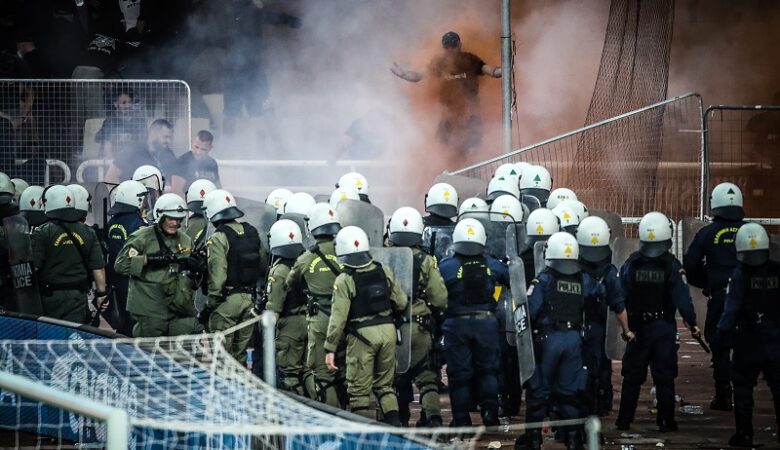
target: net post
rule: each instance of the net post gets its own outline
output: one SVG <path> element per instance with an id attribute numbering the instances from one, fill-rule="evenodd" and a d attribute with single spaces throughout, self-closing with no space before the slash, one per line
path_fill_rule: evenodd
<path id="1" fill-rule="evenodd" d="M 601 424 L 600 419 L 596 416 L 589 416 L 585 424 L 585 428 L 587 436 L 587 444 L 589 450 L 596 450 L 600 449 L 600 442 L 599 435 L 601 431 Z"/>
<path id="2" fill-rule="evenodd" d="M 264 381 L 271 386 L 276 386 L 276 362 L 275 339 L 276 317 L 273 312 L 267 310 L 262 313 L 263 340 L 264 376 Z"/>

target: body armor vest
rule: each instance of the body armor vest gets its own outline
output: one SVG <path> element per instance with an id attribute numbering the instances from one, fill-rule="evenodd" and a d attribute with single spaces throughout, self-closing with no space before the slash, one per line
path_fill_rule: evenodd
<path id="1" fill-rule="evenodd" d="M 749 324 L 775 326 L 780 324 L 780 264 L 770 261 L 759 267 L 742 266 L 746 284 L 742 310 L 740 316 L 740 320 Z"/>
<path id="2" fill-rule="evenodd" d="M 549 271 L 552 275 L 553 284 L 550 293 L 546 299 L 547 311 L 554 328 L 559 330 L 564 329 L 580 329 L 582 325 L 584 308 L 585 304 L 583 291 L 584 287 L 583 278 L 583 274 L 566 275 L 553 271 Z"/>
<path id="3" fill-rule="evenodd" d="M 228 240 L 229 246 L 227 257 L 227 279 L 225 285 L 231 288 L 238 288 L 243 287 L 254 288 L 257 282 L 262 276 L 261 269 L 260 256 L 261 242 L 257 231 L 253 226 L 241 222 L 244 232 L 242 236 L 227 225 L 220 225 L 217 229 L 225 234 Z"/>
<path id="4" fill-rule="evenodd" d="M 669 252 L 657 258 L 648 258 L 641 256 L 634 260 L 632 269 L 629 275 L 633 282 L 633 290 L 626 294 L 628 315 L 643 321 L 649 321 L 662 318 L 669 320 L 674 320 L 674 306 L 670 296 L 669 282 L 672 274 L 674 258 Z"/>
<path id="5" fill-rule="evenodd" d="M 593 297 L 585 300 L 584 314 L 585 322 L 591 324 L 600 324 L 604 325 L 607 317 L 607 306 L 605 297 Z M 581 261 L 581 266 L 584 272 L 591 276 L 595 280 L 600 283 L 604 280 L 608 274 L 611 266 L 608 262 L 600 263 L 593 263 L 585 261 Z"/>
<path id="6" fill-rule="evenodd" d="M 451 299 L 456 306 L 464 306 L 489 305 L 494 303 L 490 271 L 483 256 L 465 259 L 458 258 L 461 263 L 457 276 L 463 287 L 461 293 L 454 295 Z"/>
<path id="7" fill-rule="evenodd" d="M 379 313 L 391 310 L 392 306 L 388 281 L 385 273 L 382 267 L 379 263 L 374 262 L 376 267 L 370 271 L 360 272 L 351 268 L 345 268 L 344 272 L 350 275 L 355 283 L 356 291 L 356 296 L 352 300 L 348 318 L 352 320 L 357 318 L 375 315 Z"/>
<path id="8" fill-rule="evenodd" d="M 308 299 L 304 292 L 299 289 L 289 289 L 286 295 L 281 316 L 284 317 L 291 315 L 293 311 L 303 306 L 307 305 Z M 290 260 L 280 260 L 279 264 L 284 265 L 290 269 L 295 261 Z"/>

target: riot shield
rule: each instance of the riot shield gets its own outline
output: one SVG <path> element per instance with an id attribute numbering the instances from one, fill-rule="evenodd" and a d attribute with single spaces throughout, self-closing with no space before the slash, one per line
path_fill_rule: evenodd
<path id="1" fill-rule="evenodd" d="M 537 277 L 545 267 L 545 263 L 544 252 L 546 245 L 547 241 L 546 240 L 542 241 L 537 241 L 534 245 L 534 272 Z"/>
<path id="2" fill-rule="evenodd" d="M 517 257 L 525 250 L 526 230 L 525 224 L 521 223 L 510 223 L 506 230 L 506 253 L 508 258 L 510 259 Z"/>
<path id="3" fill-rule="evenodd" d="M 610 244 L 614 243 L 614 242 L 618 237 L 623 236 L 623 226 L 621 217 L 618 214 L 604 210 L 597 210 L 591 209 L 589 211 L 589 215 L 599 217 L 603 219 L 608 225 L 611 231 L 611 235 Z"/>
<path id="4" fill-rule="evenodd" d="M 303 234 L 303 244 L 305 249 L 311 249 L 316 243 L 316 241 L 309 231 L 308 226 L 307 219 L 304 215 L 296 213 L 284 213 L 280 219 L 287 219 L 292 221 L 296 223 L 300 228 Z"/>
<path id="5" fill-rule="evenodd" d="M 605 351 L 608 358 L 612 360 L 621 360 L 626 348 L 626 344 L 621 337 L 622 329 L 615 315 L 610 312 L 607 319 L 605 346 Z M 619 270 L 630 255 L 639 250 L 639 240 L 630 238 L 619 237 L 613 244 L 612 262 Z"/>
<path id="6" fill-rule="evenodd" d="M 511 223 L 509 222 L 503 222 L 492 221 L 487 222 L 486 231 L 486 237 L 485 254 L 501 260 L 506 260 L 507 254 L 506 250 L 507 250 L 506 238 L 507 234 L 506 230 Z"/>
<path id="7" fill-rule="evenodd" d="M 268 235 L 271 225 L 276 221 L 277 217 L 276 209 L 272 206 L 263 202 L 237 197 L 236 201 L 240 210 L 245 213 L 243 220 L 256 228 L 265 249 L 269 249 L 269 239 Z"/>
<path id="8" fill-rule="evenodd" d="M 454 226 L 444 226 L 440 227 L 427 227 L 423 230 L 422 241 L 422 247 L 426 253 L 434 256 L 439 262 L 443 259 L 453 255 L 452 246 L 452 237 L 454 229 Z"/>
<path id="9" fill-rule="evenodd" d="M 709 224 L 704 221 L 688 217 L 684 217 L 680 228 L 682 233 L 682 245 L 681 254 L 677 256 L 682 260 L 682 254 L 686 252 L 693 241 L 696 234 L 703 228 Z M 697 319 L 702 323 L 707 313 L 708 298 L 703 293 L 702 289 L 689 285 L 689 290 Z"/>
<path id="10" fill-rule="evenodd" d="M 350 226 L 356 226 L 360 228 L 367 234 L 369 241 L 370 247 L 382 247 L 384 240 L 383 238 L 385 229 L 383 212 L 375 206 L 365 202 L 347 199 L 340 201 L 336 208 L 340 223 L 343 227 Z"/>
<path id="11" fill-rule="evenodd" d="M 100 230 L 105 230 L 108 219 L 108 211 L 111 207 L 114 189 L 118 186 L 114 184 L 102 183 L 103 182 L 95 184 L 92 194 L 92 223 L 97 225 Z"/>
<path id="12" fill-rule="evenodd" d="M 487 187 L 487 182 L 481 179 L 473 178 L 460 175 L 454 175 L 445 172 L 435 178 L 434 183 L 447 183 L 453 186 L 458 194 L 458 198 L 462 200 L 473 197 L 485 198 Z"/>
<path id="13" fill-rule="evenodd" d="M 16 311 L 25 314 L 39 315 L 43 314 L 36 274 L 33 265 L 33 256 L 28 223 L 22 216 L 16 215 L 2 219 L 8 253 L 11 287 L 13 291 L 13 303 Z"/>
<path id="14" fill-rule="evenodd" d="M 372 258 L 377 262 L 390 268 L 394 273 L 396 280 L 407 295 L 409 300 L 407 307 L 399 317 L 404 320 L 396 320 L 396 325 L 400 342 L 397 346 L 397 373 L 404 373 L 409 370 L 411 363 L 411 348 L 412 330 L 411 318 L 412 304 L 414 300 L 413 285 L 413 257 L 411 249 L 407 247 L 372 247 L 370 251 Z"/>
<path id="15" fill-rule="evenodd" d="M 520 199 L 522 204 L 527 208 L 527 213 L 533 212 L 533 211 L 542 207 L 540 200 L 536 197 L 528 194 L 523 194 Z"/>
<path id="16" fill-rule="evenodd" d="M 513 315 L 509 321 L 513 326 L 515 345 L 518 356 L 520 383 L 523 383 L 530 379 L 534 372 L 535 366 L 535 358 L 533 348 L 533 339 L 527 298 L 526 293 L 525 272 L 521 258 L 515 258 L 510 261 L 509 270 L 513 308 L 509 308 Z"/>

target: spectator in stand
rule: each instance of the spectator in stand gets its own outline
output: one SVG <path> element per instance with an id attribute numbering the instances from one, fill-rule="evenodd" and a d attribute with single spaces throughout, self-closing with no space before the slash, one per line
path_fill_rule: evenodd
<path id="1" fill-rule="evenodd" d="M 173 126 L 166 119 L 156 119 L 149 127 L 146 141 L 139 144 L 132 150 L 116 154 L 114 159 L 107 172 L 104 181 L 117 184 L 122 181 L 130 179 L 136 168 L 143 165 L 151 165 L 158 168 L 162 172 L 164 179 L 170 179 L 176 166 L 176 158 L 171 148 L 173 133 Z"/>
<path id="2" fill-rule="evenodd" d="M 132 89 L 119 89 L 113 103 L 113 110 L 109 112 L 101 128 L 95 136 L 95 142 L 100 144 L 101 153 L 105 159 L 113 159 L 116 155 L 130 151 L 146 139 L 146 122 L 144 116 L 139 113 L 139 106 L 136 102 Z"/>
<path id="3" fill-rule="evenodd" d="M 214 137 L 212 133 L 206 130 L 200 130 L 192 141 L 191 150 L 178 158 L 172 179 L 171 186 L 173 192 L 181 192 L 194 181 L 198 179 L 207 179 L 211 181 L 219 188 L 221 188 L 217 161 L 210 157 L 209 153 L 213 147 Z"/>

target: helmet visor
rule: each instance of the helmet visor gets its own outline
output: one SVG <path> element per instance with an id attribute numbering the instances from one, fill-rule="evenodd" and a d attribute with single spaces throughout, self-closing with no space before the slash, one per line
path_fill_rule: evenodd
<path id="1" fill-rule="evenodd" d="M 422 241 L 422 235 L 416 233 L 406 232 L 394 232 L 389 234 L 389 238 L 392 243 L 397 246 L 409 247 L 412 246 L 420 245 Z"/>
<path id="2" fill-rule="evenodd" d="M 476 242 L 457 242 L 452 244 L 452 248 L 455 253 L 467 256 L 475 256 L 482 255 L 486 246 Z"/>
<path id="3" fill-rule="evenodd" d="M 338 261 L 342 264 L 349 267 L 353 267 L 357 268 L 365 266 L 371 262 L 372 260 L 371 256 L 369 252 L 360 252 L 346 255 L 338 256 Z"/>
<path id="4" fill-rule="evenodd" d="M 581 269 L 579 261 L 575 260 L 561 260 L 558 259 L 554 260 L 545 260 L 545 264 L 546 266 L 559 272 L 566 275 L 572 275 L 578 273 Z"/>
<path id="5" fill-rule="evenodd" d="M 753 250 L 749 251 L 737 252 L 737 260 L 748 266 L 759 266 L 765 263 L 769 260 L 770 255 L 770 251 L 767 249 L 760 250 Z"/>
<path id="6" fill-rule="evenodd" d="M 611 258 L 612 252 L 609 246 L 579 246 L 579 252 L 580 258 L 586 261 L 595 263 L 603 261 Z"/>
<path id="7" fill-rule="evenodd" d="M 431 205 L 426 208 L 426 211 L 438 216 L 446 218 L 452 218 L 457 216 L 458 212 L 456 207 L 452 205 L 444 204 L 434 204 L 436 205 Z"/>
<path id="8" fill-rule="evenodd" d="M 654 258 L 662 255 L 668 251 L 672 246 L 672 240 L 665 240 L 667 241 L 655 242 L 640 242 L 639 252 L 643 255 L 650 258 Z"/>

